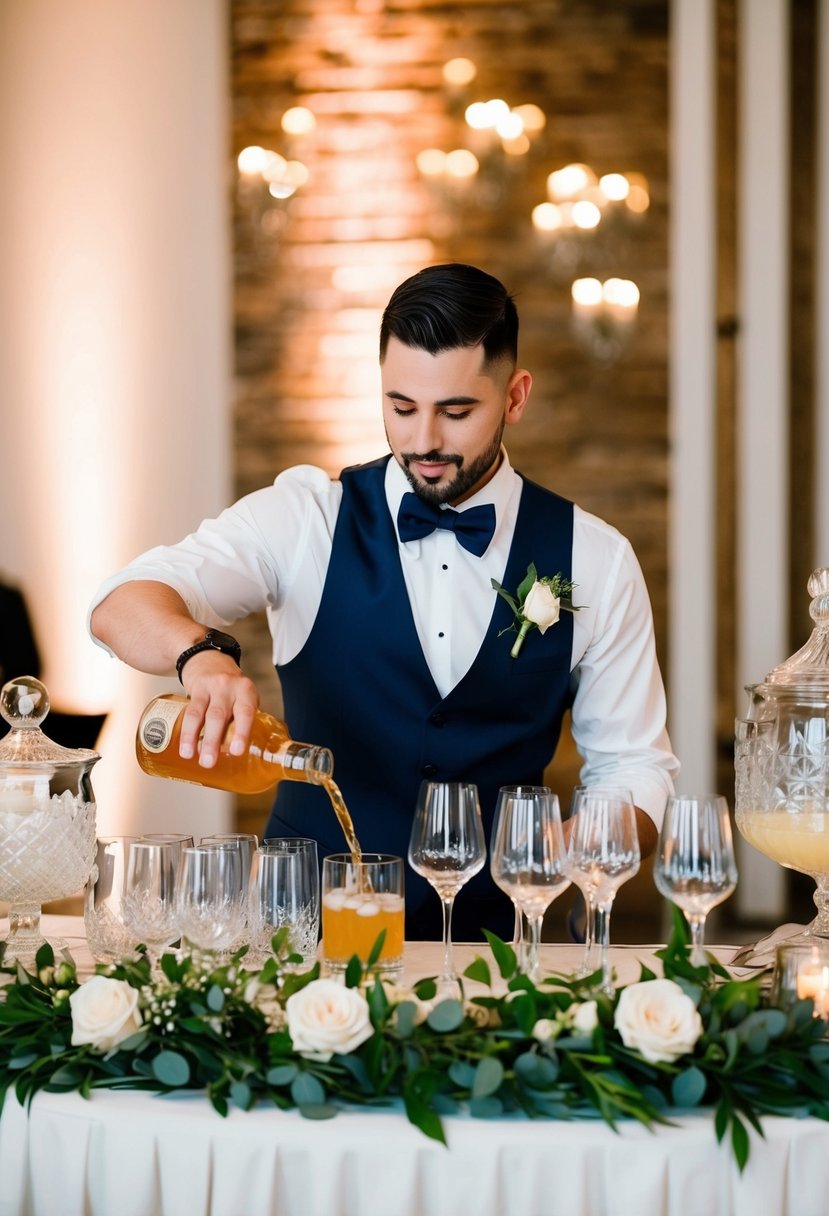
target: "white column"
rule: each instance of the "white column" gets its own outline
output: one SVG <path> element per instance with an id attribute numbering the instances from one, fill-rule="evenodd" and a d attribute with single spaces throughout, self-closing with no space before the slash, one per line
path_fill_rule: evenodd
<path id="1" fill-rule="evenodd" d="M 829 0 L 820 0 L 818 31 L 818 178 L 817 227 L 816 358 L 816 504 L 816 541 L 815 566 L 829 566 Z"/>
<path id="2" fill-rule="evenodd" d="M 715 751 L 715 606 L 712 596 L 699 591 L 716 585 L 715 501 L 716 328 L 715 258 L 716 102 L 714 0 L 673 0 L 671 11 L 671 276 L 672 290 L 670 376 L 672 467 L 670 625 L 671 647 L 669 728 L 673 746 L 682 764 L 680 786 L 687 791 L 704 791 L 714 787 Z"/>
<path id="3" fill-rule="evenodd" d="M 738 521 L 738 705 L 745 705 L 744 684 L 761 681 L 771 668 L 787 657 L 788 486 L 789 146 L 789 37 L 787 0 L 741 0 L 739 11 L 740 136 L 739 141 L 739 255 L 741 324 L 739 348 Z M 740 840 L 738 907 L 744 917 L 778 918 L 785 908 L 784 871 Z"/>
<path id="4" fill-rule="evenodd" d="M 228 797 L 143 777 L 134 758 L 133 737 L 141 706 L 162 682 L 132 672 L 95 647 L 84 632 L 87 607 L 100 580 L 145 547 L 176 539 L 229 500 L 230 269 L 227 194 L 227 40 L 225 0 L 72 0 L 4 0 L 0 7 L 0 357 L 2 564 L 5 576 L 21 585 L 30 601 L 52 700 L 62 708 L 111 712 L 99 745 L 103 758 L 94 771 L 100 833 L 177 826 L 200 834 L 228 823 Z"/>

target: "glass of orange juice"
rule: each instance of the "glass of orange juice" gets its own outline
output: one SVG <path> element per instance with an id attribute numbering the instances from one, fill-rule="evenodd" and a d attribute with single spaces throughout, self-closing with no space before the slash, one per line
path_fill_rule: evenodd
<path id="1" fill-rule="evenodd" d="M 361 861 L 355 861 L 349 852 L 326 856 L 323 861 L 322 888 L 322 954 L 329 971 L 343 971 L 354 954 L 363 964 L 367 961 L 380 933 L 385 930 L 385 937 L 376 965 L 381 972 L 398 972 L 402 968 L 404 937 L 404 863 L 401 857 L 385 854 L 362 854 Z"/>

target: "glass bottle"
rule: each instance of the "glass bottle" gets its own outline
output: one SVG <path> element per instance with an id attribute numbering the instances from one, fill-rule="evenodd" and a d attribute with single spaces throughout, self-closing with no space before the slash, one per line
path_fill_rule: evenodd
<path id="1" fill-rule="evenodd" d="M 241 755 L 231 755 L 229 748 L 233 733 L 233 723 L 229 726 L 220 748 L 216 764 L 211 769 L 200 766 L 197 753 L 190 760 L 179 756 L 179 742 L 183 715 L 189 699 L 181 694 L 168 693 L 155 696 L 145 708 L 140 719 L 136 736 L 136 754 L 140 767 L 150 775 L 185 781 L 242 794 L 263 793 L 285 779 L 330 785 L 334 758 L 327 748 L 292 741 L 285 723 L 262 711 L 256 711 L 247 750 Z"/>

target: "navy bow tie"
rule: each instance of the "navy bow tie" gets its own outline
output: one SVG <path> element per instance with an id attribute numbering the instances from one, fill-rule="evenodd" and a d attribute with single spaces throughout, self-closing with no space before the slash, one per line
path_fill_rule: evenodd
<path id="1" fill-rule="evenodd" d="M 495 507 L 491 504 L 480 505 L 463 511 L 433 507 L 413 493 L 409 492 L 403 495 L 399 509 L 397 522 L 400 539 L 404 542 L 421 539 L 429 535 L 438 528 L 453 531 L 459 544 L 478 557 L 483 556 L 494 535 L 496 518 Z"/>

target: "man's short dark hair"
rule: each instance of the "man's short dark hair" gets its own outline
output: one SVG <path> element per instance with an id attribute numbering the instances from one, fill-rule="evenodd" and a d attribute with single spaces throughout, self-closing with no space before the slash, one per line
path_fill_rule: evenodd
<path id="1" fill-rule="evenodd" d="M 518 317 L 513 299 L 499 280 L 476 267 L 458 263 L 426 267 L 403 282 L 393 293 L 383 314 L 380 331 L 380 362 L 384 360 L 389 340 L 392 336 L 405 345 L 436 354 L 446 350 L 482 345 L 487 363 L 506 357 L 517 361 Z"/>

